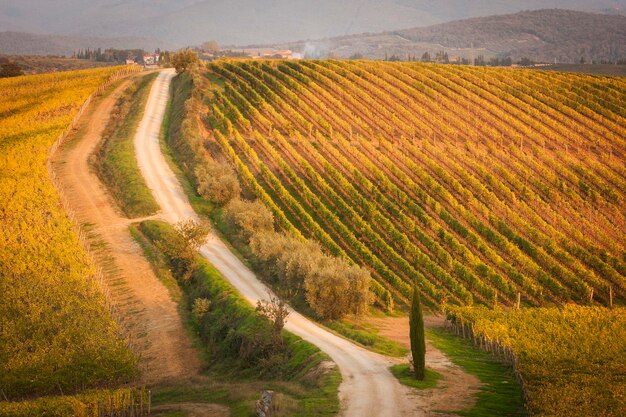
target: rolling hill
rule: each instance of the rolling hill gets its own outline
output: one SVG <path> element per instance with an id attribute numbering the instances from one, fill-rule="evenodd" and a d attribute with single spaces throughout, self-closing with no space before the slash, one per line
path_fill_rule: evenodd
<path id="1" fill-rule="evenodd" d="M 84 249 L 73 223 L 62 205 L 46 162 L 52 147 L 57 148 L 59 135 L 71 129 L 70 124 L 86 99 L 121 68 L 113 67 L 87 70 L 0 79 L 0 89 L 3 93 L 0 99 L 0 185 L 0 286 L 0 383 L 4 399 L 63 392 L 72 394 L 82 388 L 129 381 L 137 374 L 137 361 L 121 334 L 121 328 L 113 317 L 92 260 Z"/>
<path id="2" fill-rule="evenodd" d="M 64 0 L 52 2 L 44 0 L 0 0 L 0 26 L 3 30 L 70 35 L 109 37 L 113 35 L 123 37 L 129 36 L 157 38 L 180 47 L 213 39 L 222 44 L 254 44 L 283 42 L 302 39 L 315 39 L 367 32 L 377 32 L 402 28 L 431 25 L 461 19 L 550 7 L 602 12 L 608 9 L 621 13 L 626 7 L 626 0 L 532 0 L 524 2 L 505 0 L 496 2 L 484 0 L 384 0 L 374 1 L 352 0 L 343 1 L 323 0 L 313 2 L 302 0 L 184 0 L 176 1 L 132 0 L 121 2 L 117 0 L 94 0 L 90 1 Z"/>
<path id="3" fill-rule="evenodd" d="M 525 57 L 541 62 L 578 63 L 582 57 L 587 62 L 626 60 L 626 16 L 589 13 L 566 10 L 551 9 L 547 10 L 526 11 L 513 14 L 480 17 L 423 27 L 379 33 L 370 33 L 313 41 L 282 44 L 275 47 L 304 51 L 319 56 L 333 56 L 346 58 L 356 54 L 377 59 L 394 55 L 406 59 L 407 55 L 419 57 L 426 51 L 433 55 L 442 49 L 449 54 L 467 58 L 483 55 L 487 58 L 495 56 L 510 56 L 515 60 Z"/>
<path id="4" fill-rule="evenodd" d="M 165 49 L 173 48 L 173 45 L 154 39 L 133 37 L 104 38 L 89 36 L 67 36 L 5 31 L 7 32 L 0 32 L 0 54 L 13 55 L 46 55 L 69 56 L 80 49 L 84 49 L 88 48 L 93 49 L 101 48 L 128 49 L 137 48 L 152 51 L 157 48 Z"/>
<path id="5" fill-rule="evenodd" d="M 207 148 L 214 158 L 230 160 L 249 192 L 264 201 L 283 230 L 316 239 L 328 252 L 367 267 L 377 282 L 372 289 L 381 298 L 389 291 L 401 302 L 409 297 L 411 284 L 416 281 L 428 303 L 513 304 L 518 291 L 527 305 L 561 304 L 568 301 L 608 303 L 610 291 L 622 301 L 626 295 L 625 193 L 626 175 L 623 164 L 626 148 L 625 79 L 522 70 L 357 61 L 234 61 L 211 64 L 206 71 L 212 87 L 205 88 Z"/>

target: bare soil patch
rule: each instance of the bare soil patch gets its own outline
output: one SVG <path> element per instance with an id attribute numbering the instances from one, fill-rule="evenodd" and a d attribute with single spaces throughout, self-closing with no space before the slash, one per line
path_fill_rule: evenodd
<path id="1" fill-rule="evenodd" d="M 476 401 L 475 394 L 479 391 L 481 383 L 477 376 L 466 373 L 460 366 L 453 364 L 443 352 L 436 348 L 427 340 L 426 345 L 426 366 L 443 375 L 436 389 L 414 390 L 416 396 L 420 398 L 420 408 L 424 416 L 453 416 L 454 412 L 471 408 Z M 379 330 L 379 335 L 393 340 L 410 349 L 409 328 L 409 317 L 393 317 L 377 318 L 371 317 L 366 321 Z M 440 316 L 425 316 L 425 324 L 426 328 L 443 327 L 444 318 Z"/>

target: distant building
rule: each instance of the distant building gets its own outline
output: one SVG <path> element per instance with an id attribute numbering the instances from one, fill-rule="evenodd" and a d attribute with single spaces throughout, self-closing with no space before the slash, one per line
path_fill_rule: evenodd
<path id="1" fill-rule="evenodd" d="M 143 57 L 143 62 L 145 66 L 150 66 L 157 65 L 159 60 L 159 55 L 157 54 L 144 54 Z"/>
<path id="2" fill-rule="evenodd" d="M 135 60 L 133 59 L 126 59 L 126 65 L 129 65 L 136 64 Z"/>

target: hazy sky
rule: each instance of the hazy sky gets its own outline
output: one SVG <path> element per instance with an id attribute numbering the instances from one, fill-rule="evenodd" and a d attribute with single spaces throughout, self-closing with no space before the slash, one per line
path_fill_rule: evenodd
<path id="1" fill-rule="evenodd" d="M 319 38 L 355 33 L 400 29 L 437 23 L 470 17 L 509 13 L 524 10 L 547 8 L 559 8 L 599 12 L 609 9 L 619 9 L 623 12 L 626 7 L 626 0 L 532 0 L 524 1 L 502 0 L 316 0 L 131 0 L 0 0 L 0 31 L 13 30 L 43 33 L 90 35 L 101 36 L 135 36 L 154 37 L 179 45 L 194 44 L 212 38 L 223 44 L 249 44 Z"/>

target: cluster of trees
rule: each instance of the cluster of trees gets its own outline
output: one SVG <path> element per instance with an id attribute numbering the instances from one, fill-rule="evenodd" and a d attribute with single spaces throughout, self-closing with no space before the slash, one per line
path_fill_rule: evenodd
<path id="1" fill-rule="evenodd" d="M 452 62 L 450 56 L 443 50 L 439 50 L 434 55 L 427 51 L 420 56 L 408 54 L 406 55 L 399 55 L 395 54 L 391 55 L 385 54 L 384 61 L 395 62 L 418 62 L 448 64 L 453 63 L 463 65 L 490 66 L 511 66 L 515 64 L 522 66 L 532 66 L 536 63 L 525 56 L 515 62 L 510 56 L 500 57 L 493 57 L 486 59 L 484 55 L 479 55 L 473 60 L 463 57 L 456 58 Z M 354 54 L 348 59 L 363 59 L 363 54 Z"/>
<path id="2" fill-rule="evenodd" d="M 143 62 L 143 56 L 145 52 L 143 49 L 116 49 L 110 48 L 103 50 L 100 48 L 91 49 L 91 48 L 77 50 L 74 55 L 75 58 L 102 62 L 108 62 L 125 63 L 126 59 L 131 59 L 139 63 Z"/>
<path id="3" fill-rule="evenodd" d="M 23 75 L 24 73 L 21 67 L 14 62 L 0 56 L 0 78 L 6 78 L 18 76 Z"/>
<path id="4" fill-rule="evenodd" d="M 149 52 L 142 49 L 120 49 L 108 48 L 104 50 L 100 48 L 86 48 L 84 49 L 80 49 L 73 54 L 74 58 L 99 62 L 119 63 L 122 64 L 130 59 L 139 64 L 143 63 L 144 56 Z M 153 53 L 158 56 L 158 63 L 165 66 L 169 66 L 173 53 L 169 51 L 164 51 L 158 48 Z"/>
<path id="5" fill-rule="evenodd" d="M 261 201 L 247 201 L 236 199 L 226 205 L 224 215 L 226 220 L 242 240 L 249 242 L 252 252 L 260 264 L 260 269 L 278 284 L 281 294 L 291 299 L 303 295 L 309 305 L 321 319 L 337 319 L 349 314 L 359 315 L 365 312 L 371 301 L 369 289 L 371 276 L 368 271 L 358 266 L 350 264 L 344 260 L 324 253 L 318 243 L 310 240 L 304 240 L 288 233 L 274 231 L 274 217 Z"/>

